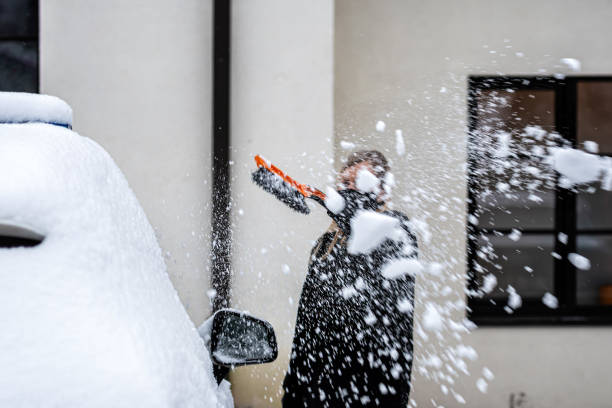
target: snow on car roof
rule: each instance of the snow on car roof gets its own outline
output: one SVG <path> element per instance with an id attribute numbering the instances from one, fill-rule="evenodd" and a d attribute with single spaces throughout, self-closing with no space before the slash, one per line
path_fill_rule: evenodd
<path id="1" fill-rule="evenodd" d="M 26 227 L 45 236 L 44 240 L 34 247 L 0 248 L 0 320 L 2 328 L 0 339 L 0 406 L 124 407 L 190 407 L 195 406 L 218 407 L 232 402 L 227 386 L 218 388 L 212 374 L 212 364 L 206 349 L 169 279 L 154 231 L 125 178 L 108 153 L 95 142 L 62 127 L 39 123 L 22 124 L 0 124 L 0 190 L 0 223 Z"/>
<path id="2" fill-rule="evenodd" d="M 49 95 L 13 92 L 0 92 L 0 123 L 17 123 L 40 122 L 58 125 L 70 128 L 72 125 L 72 110 L 68 104 L 59 98 Z"/>

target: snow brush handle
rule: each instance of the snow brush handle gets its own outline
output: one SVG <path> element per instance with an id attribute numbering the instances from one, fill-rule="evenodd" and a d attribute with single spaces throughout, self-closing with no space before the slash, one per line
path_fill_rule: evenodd
<path id="1" fill-rule="evenodd" d="M 305 184 L 301 184 L 289 176 L 280 169 L 260 156 L 259 154 L 254 157 L 256 163 L 258 167 L 263 167 L 277 175 L 283 179 L 287 183 L 299 191 L 300 194 L 307 198 L 317 198 L 324 201 L 326 197 L 324 193 L 317 189 L 309 186 Z"/>

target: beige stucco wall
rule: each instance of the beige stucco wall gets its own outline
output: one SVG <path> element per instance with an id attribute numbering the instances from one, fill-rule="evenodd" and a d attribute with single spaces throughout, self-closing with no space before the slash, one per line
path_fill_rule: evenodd
<path id="1" fill-rule="evenodd" d="M 170 276 L 194 323 L 199 323 L 209 314 L 209 301 L 205 294 L 208 286 L 210 175 L 211 134 L 212 2 L 208 0 L 189 0 L 177 2 L 169 0 L 104 1 L 46 0 L 40 2 L 40 56 L 41 92 L 56 95 L 66 100 L 74 109 L 74 130 L 98 142 L 110 153 L 126 176 L 154 228 L 163 251 Z"/>
<path id="2" fill-rule="evenodd" d="M 612 1 L 515 1 L 509 2 L 478 0 L 463 1 L 337 0 L 335 18 L 335 126 L 337 159 L 343 154 L 339 144 L 343 140 L 384 149 L 392 159 L 397 182 L 396 204 L 411 216 L 428 222 L 432 238 L 428 244 L 420 234 L 422 258 L 445 264 L 443 277 L 420 276 L 417 285 L 417 321 L 422 315 L 423 303 L 433 301 L 444 306 L 448 300 L 461 301 L 465 272 L 465 238 L 466 80 L 468 74 L 526 74 L 568 72 L 558 61 L 565 56 L 581 60 L 584 74 L 612 73 L 612 59 L 605 39 L 611 38 Z M 441 348 L 458 343 L 472 345 L 479 354 L 477 361 L 468 363 L 469 375 L 459 375 L 451 387 L 465 399 L 470 407 L 509 407 L 511 396 L 525 393 L 522 407 L 608 407 L 612 398 L 609 381 L 612 358 L 608 350 L 612 340 L 612 330 L 606 327 L 541 327 L 537 328 L 480 328 L 458 340 L 449 340 L 450 332 L 441 340 L 431 335 L 427 341 L 417 335 L 417 357 L 412 396 L 419 407 L 442 406 L 447 407 L 462 406 L 450 392 L 445 396 L 437 382 L 426 378 L 436 371 L 418 372 L 431 352 L 440 354 Z M 486 394 L 480 393 L 475 384 L 485 365 L 495 374 Z M 407 154 L 401 158 L 395 151 L 394 129 L 403 129 Z M 387 122 L 385 133 L 375 132 L 375 124 L 379 119 Z M 443 299 L 438 290 L 447 284 L 455 291 Z M 460 320 L 464 309 L 460 307 L 452 315 Z"/>
<path id="3" fill-rule="evenodd" d="M 279 406 L 279 386 L 286 368 L 298 299 L 311 241 L 327 227 L 328 219 L 318 208 L 309 217 L 294 213 L 251 184 L 252 154 L 261 153 L 302 181 L 323 187 L 346 152 L 339 144 L 343 140 L 384 150 L 392 160 L 397 181 L 396 204 L 410 216 L 427 222 L 432 236 L 428 243 L 424 232 L 419 233 L 423 259 L 445 263 L 445 275 L 418 279 L 419 317 L 424 302 L 462 301 L 465 254 L 465 159 L 466 75 L 471 74 L 524 74 L 565 72 L 558 59 L 569 56 L 582 60 L 583 73 L 611 73 L 612 65 L 608 44 L 612 7 L 611 1 L 484 1 L 340 0 L 332 1 L 235 0 L 232 25 L 232 185 L 234 236 L 234 305 L 272 321 L 279 339 L 280 355 L 275 364 L 237 369 L 232 377 L 237 406 Z M 76 131 L 97 141 L 109 151 L 128 178 L 157 233 L 174 284 L 195 323 L 201 322 L 210 310 L 207 297 L 209 240 L 211 69 L 211 2 L 155 0 L 88 2 L 72 0 L 41 0 L 41 92 L 59 95 L 74 107 Z M 472 407 L 507 407 L 511 394 L 525 393 L 528 407 L 608 407 L 612 396 L 608 381 L 612 359 L 607 351 L 612 335 L 609 328 L 480 328 L 460 341 L 476 348 L 480 358 L 469 364 L 470 376 L 460 375 L 454 387 Z M 422 373 L 415 376 L 413 397 L 419 406 L 460 406 L 454 397 L 444 395 L 437 384 Z M 496 374 L 485 395 L 479 392 L 474 383 L 485 365 Z M 418 340 L 418 359 L 439 349 L 440 339 Z M 402 128 L 408 153 L 403 158 L 394 151 L 394 130 Z M 447 283 L 454 291 L 442 300 L 436 292 Z M 384 133 L 374 131 L 378 119 L 387 123 Z M 459 319 L 464 311 L 460 306 L 453 316 Z"/>
<path id="4" fill-rule="evenodd" d="M 272 364 L 236 369 L 231 378 L 237 407 L 265 407 L 280 406 L 280 384 L 287 366 L 300 291 L 312 242 L 329 224 L 329 219 L 319 207 L 308 216 L 294 212 L 251 182 L 250 173 L 255 167 L 253 156 L 258 152 L 300 181 L 322 187 L 333 168 L 333 83 L 333 3 L 327 0 L 305 2 L 298 0 L 250 0 L 233 2 L 232 41 L 232 108 L 231 112 L 232 174 L 234 269 L 233 305 L 270 321 L 275 328 L 279 345 L 279 358 Z M 283 265 L 288 265 L 289 271 L 283 271 Z"/>

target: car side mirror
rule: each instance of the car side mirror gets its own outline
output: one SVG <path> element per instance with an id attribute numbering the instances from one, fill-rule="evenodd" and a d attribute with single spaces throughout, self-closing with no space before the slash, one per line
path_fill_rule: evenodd
<path id="1" fill-rule="evenodd" d="M 210 344 L 211 356 L 214 363 L 221 366 L 230 367 L 271 362 L 275 360 L 278 354 L 278 348 L 273 327 L 266 321 L 235 310 L 221 309 L 213 316 Z"/>

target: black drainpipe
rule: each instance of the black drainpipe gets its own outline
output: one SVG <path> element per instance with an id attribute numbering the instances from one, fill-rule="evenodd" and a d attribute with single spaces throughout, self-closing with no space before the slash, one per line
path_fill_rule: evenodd
<path id="1" fill-rule="evenodd" d="M 229 156 L 230 132 L 230 46 L 231 0 L 214 0 L 213 9 L 213 96 L 212 167 L 212 231 L 211 254 L 211 286 L 216 292 L 213 302 L 213 312 L 230 305 L 231 240 L 230 225 L 230 179 Z"/>

